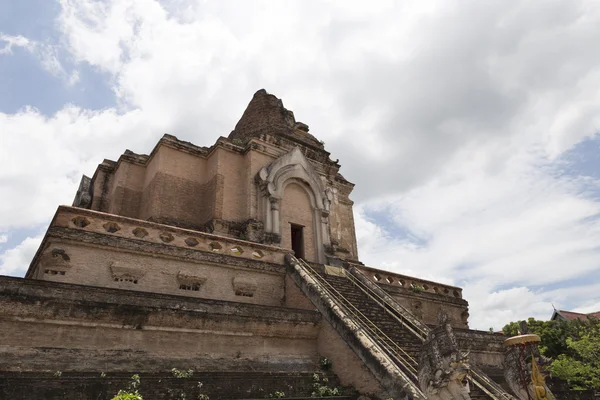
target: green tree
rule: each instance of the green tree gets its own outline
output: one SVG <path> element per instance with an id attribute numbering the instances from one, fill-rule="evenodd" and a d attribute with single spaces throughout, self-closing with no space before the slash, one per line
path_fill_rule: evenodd
<path id="1" fill-rule="evenodd" d="M 552 363 L 549 368 L 553 375 L 565 380 L 569 383 L 570 387 L 574 389 L 600 389 L 600 323 L 598 319 L 591 318 L 586 321 L 580 321 L 575 325 L 576 335 L 566 338 L 566 342 L 569 352 L 565 354 L 560 354 Z"/>
<path id="2" fill-rule="evenodd" d="M 510 337 L 517 336 L 519 333 L 519 323 L 514 321 L 505 325 L 502 329 L 505 336 Z"/>
<path id="3" fill-rule="evenodd" d="M 541 337 L 540 353 L 544 356 L 551 358 L 555 358 L 562 354 L 570 354 L 571 351 L 565 342 L 568 337 L 575 337 L 577 330 L 577 326 L 582 322 L 578 320 L 574 321 L 545 321 L 537 320 L 530 317 L 527 321 L 527 325 L 530 333 L 536 334 Z M 519 335 L 519 322 L 511 322 L 503 327 L 504 334 L 509 337 Z"/>

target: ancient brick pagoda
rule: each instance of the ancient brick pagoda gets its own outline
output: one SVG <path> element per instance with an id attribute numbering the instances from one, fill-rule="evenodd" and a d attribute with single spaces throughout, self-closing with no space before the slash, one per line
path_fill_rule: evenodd
<path id="1" fill-rule="evenodd" d="M 492 379 L 500 379 L 503 358 L 502 337 L 468 329 L 468 307 L 460 288 L 370 268 L 359 262 L 350 194 L 354 186 L 339 173 L 340 167 L 323 146 L 280 100 L 262 89 L 256 93 L 233 131 L 210 147 L 200 147 L 165 134 L 148 156 L 126 151 L 117 161 L 103 160 L 91 178 L 84 176 L 72 206 L 59 207 L 24 279 L 1 276 L 0 398 L 109 399 L 136 373 L 140 374 L 143 399 L 193 397 L 203 393 L 214 399 L 258 399 L 280 391 L 288 397 L 309 397 L 314 390 L 313 372 L 318 371 L 330 381 L 320 386 L 340 387 L 345 397 L 427 399 L 427 392 L 419 382 L 419 362 L 428 357 L 428 339 L 442 310 L 460 348 L 471 349 L 470 360 L 476 367 L 471 378 L 471 398 L 511 398 Z M 320 362 L 324 357 L 332 361 L 332 370 L 322 371 Z M 192 376 L 176 377 L 170 370 L 194 371 Z"/>

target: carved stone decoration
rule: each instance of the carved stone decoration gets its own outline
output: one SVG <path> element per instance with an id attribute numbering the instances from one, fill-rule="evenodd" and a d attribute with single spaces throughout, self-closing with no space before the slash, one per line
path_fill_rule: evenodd
<path id="1" fill-rule="evenodd" d="M 330 246 L 328 218 L 333 197 L 333 191 L 325 187 L 321 179 L 299 147 L 295 148 L 259 171 L 256 177 L 264 222 L 265 242 L 276 243 L 281 238 L 280 215 L 280 202 L 283 197 L 285 186 L 292 181 L 299 181 L 305 183 L 313 210 L 313 228 L 317 261 L 326 263 L 325 246 Z"/>
<path id="2" fill-rule="evenodd" d="M 199 291 L 206 281 L 208 277 L 201 275 L 188 273 L 181 271 L 178 272 L 177 279 L 180 289 L 196 291 Z"/>
<path id="3" fill-rule="evenodd" d="M 430 331 L 421 351 L 418 375 L 419 385 L 429 400 L 471 400 L 466 383 L 470 368 L 468 361 L 468 353 L 462 353 L 459 349 L 446 313 L 439 313 L 439 326 Z"/>
<path id="4" fill-rule="evenodd" d="M 251 277 L 244 275 L 238 275 L 232 280 L 234 292 L 236 296 L 253 297 L 256 291 L 258 285 L 255 279 Z"/>
<path id="5" fill-rule="evenodd" d="M 65 275 L 67 271 L 71 266 L 70 261 L 71 261 L 70 257 L 64 249 L 58 248 L 52 248 L 46 250 L 41 258 L 40 263 L 40 269 L 44 274 L 55 275 Z"/>
<path id="6" fill-rule="evenodd" d="M 243 232 L 245 236 L 245 240 L 259 243 L 264 241 L 265 232 L 264 231 L 264 225 L 262 221 L 252 219 L 248 219 L 244 224 L 243 228 Z"/>
<path id="7" fill-rule="evenodd" d="M 91 204 L 92 196 L 92 191 L 91 178 L 87 177 L 88 176 L 83 175 L 78 189 L 74 200 L 72 205 L 75 207 L 86 208 L 90 208 Z"/>
<path id="8" fill-rule="evenodd" d="M 131 232 L 138 238 L 143 238 L 148 235 L 148 233 L 145 229 L 138 227 Z"/>
<path id="9" fill-rule="evenodd" d="M 112 278 L 116 282 L 129 282 L 135 284 L 145 275 L 145 271 L 144 271 L 139 268 L 125 266 L 120 262 L 110 262 L 110 270 Z"/>
<path id="10" fill-rule="evenodd" d="M 174 239 L 174 237 L 171 233 L 167 232 L 161 232 L 159 236 L 162 241 L 166 243 L 169 243 L 173 241 Z"/>
<path id="11" fill-rule="evenodd" d="M 538 399 L 547 400 L 556 399 L 545 383 L 543 375 L 539 372 L 539 366 L 547 364 L 551 362 L 551 360 L 540 355 L 538 345 L 541 340 L 538 335 L 528 333 L 528 328 L 524 320 L 520 324 L 520 335 L 505 340 L 506 352 L 505 350 L 504 373 L 506 381 L 513 392 L 519 399 L 524 400 Z"/>
<path id="12" fill-rule="evenodd" d="M 84 228 L 90 224 L 90 221 L 86 218 L 82 216 L 76 216 L 78 217 L 74 217 L 71 221 L 73 224 L 75 226 L 79 228 Z"/>

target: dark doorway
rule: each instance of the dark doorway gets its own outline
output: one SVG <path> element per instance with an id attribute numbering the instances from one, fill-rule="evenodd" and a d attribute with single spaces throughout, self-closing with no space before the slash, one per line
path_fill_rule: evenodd
<path id="1" fill-rule="evenodd" d="M 304 253 L 303 226 L 291 224 L 291 245 L 295 255 L 298 258 L 304 259 L 305 256 Z"/>

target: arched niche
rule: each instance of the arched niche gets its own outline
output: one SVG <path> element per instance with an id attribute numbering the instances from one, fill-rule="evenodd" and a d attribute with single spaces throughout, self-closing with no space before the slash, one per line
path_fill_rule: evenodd
<path id="1" fill-rule="evenodd" d="M 297 183 L 304 187 L 310 200 L 312 211 L 312 229 L 314 236 L 315 262 L 326 263 L 325 250 L 325 245 L 330 245 L 328 219 L 331 201 L 331 192 L 325 188 L 319 176 L 297 146 L 288 153 L 282 156 L 273 162 L 267 167 L 261 169 L 258 174 L 257 179 L 259 187 L 259 203 L 262 210 L 262 214 L 265 231 L 272 242 L 281 243 L 281 230 L 280 209 L 286 186 L 292 183 Z"/>

